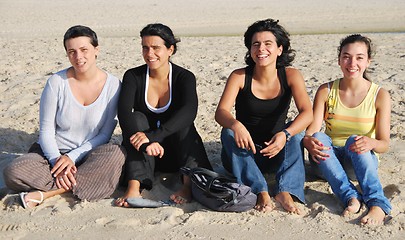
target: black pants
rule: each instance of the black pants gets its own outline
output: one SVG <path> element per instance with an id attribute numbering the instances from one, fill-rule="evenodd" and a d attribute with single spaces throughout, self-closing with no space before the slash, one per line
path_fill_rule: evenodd
<path id="1" fill-rule="evenodd" d="M 211 165 L 209 161 L 201 138 L 195 128 L 194 124 L 185 127 L 167 137 L 160 143 L 164 149 L 164 156 L 161 158 L 149 156 L 145 153 L 136 150 L 129 141 L 130 137 L 137 132 L 150 130 L 150 128 L 148 120 L 144 114 L 140 112 L 135 112 L 131 115 L 133 124 L 130 129 L 122 129 L 123 139 L 122 145 L 124 146 L 127 152 L 127 158 L 125 164 L 124 179 L 126 184 L 130 180 L 137 180 L 141 182 L 141 188 L 151 189 L 154 177 L 155 170 L 162 172 L 177 172 L 179 168 L 184 166 L 192 168 L 197 166 L 212 169 Z"/>

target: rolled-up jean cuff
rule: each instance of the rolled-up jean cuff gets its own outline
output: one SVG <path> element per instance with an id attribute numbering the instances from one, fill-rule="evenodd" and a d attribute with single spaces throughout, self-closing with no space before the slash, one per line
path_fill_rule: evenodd
<path id="1" fill-rule="evenodd" d="M 300 194 L 296 194 L 288 190 L 286 190 L 280 189 L 277 193 L 276 191 L 276 195 L 280 193 L 281 192 L 287 192 L 291 195 L 297 198 L 301 203 L 306 204 L 305 200 L 304 193 Z"/>

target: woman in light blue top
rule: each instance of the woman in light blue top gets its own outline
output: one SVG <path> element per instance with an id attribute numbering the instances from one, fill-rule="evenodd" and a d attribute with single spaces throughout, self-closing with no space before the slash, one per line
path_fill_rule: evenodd
<path id="1" fill-rule="evenodd" d="M 40 104 L 40 129 L 38 142 L 33 144 L 28 153 L 16 159 L 5 169 L 4 174 L 6 185 L 11 189 L 20 193 L 21 203 L 26 208 L 31 208 L 41 203 L 45 199 L 71 190 L 79 199 L 85 199 L 90 201 L 108 197 L 113 193 L 117 184 L 126 155 L 119 145 L 108 144 L 117 123 L 116 117 L 117 105 L 121 83 L 117 78 L 97 67 L 96 61 L 99 50 L 96 33 L 86 26 L 73 26 L 64 35 L 64 45 L 67 55 L 72 66 L 57 73 L 49 78 L 42 93 Z"/>

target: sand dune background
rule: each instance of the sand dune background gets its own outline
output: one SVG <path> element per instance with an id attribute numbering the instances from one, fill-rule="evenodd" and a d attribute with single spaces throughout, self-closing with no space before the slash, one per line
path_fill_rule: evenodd
<path id="1" fill-rule="evenodd" d="M 245 1 L 185 0 L 172 1 L 142 0 L 104 1 L 18 0 L 1 0 L 0 5 L 0 132 L 0 170 L 15 157 L 26 152 L 31 143 L 38 138 L 38 112 L 40 95 L 47 78 L 54 73 L 69 66 L 62 44 L 63 35 L 67 28 L 76 24 L 88 25 L 98 33 L 101 51 L 98 61 L 99 66 L 120 78 L 126 69 L 142 64 L 139 33 L 142 27 L 151 22 L 161 22 L 170 26 L 181 39 L 178 50 L 172 61 L 193 71 L 198 80 L 199 108 L 196 124 L 205 144 L 209 157 L 215 168 L 220 171 L 220 127 L 214 120 L 213 115 L 227 77 L 233 69 L 244 66 L 243 57 L 245 52 L 242 36 L 248 25 L 257 20 L 271 17 L 279 20 L 292 34 L 292 47 L 298 52 L 293 65 L 302 71 L 311 99 L 320 84 L 340 77 L 336 49 L 340 39 L 348 33 L 363 32 L 377 44 L 377 54 L 370 68 L 372 79 L 390 92 L 392 100 L 391 145 L 389 152 L 381 156 L 380 175 L 386 196 L 390 199 L 394 209 L 383 227 L 362 227 L 357 223 L 365 211 L 346 219 L 339 216 L 343 208 L 332 194 L 328 184 L 308 174 L 305 186 L 307 205 L 300 204 L 305 216 L 290 215 L 279 208 L 269 213 L 259 213 L 253 210 L 243 213 L 220 213 L 209 211 L 195 201 L 184 206 L 153 209 L 123 209 L 110 206 L 112 199 L 101 200 L 95 203 L 79 202 L 69 194 L 49 199 L 33 210 L 26 210 L 21 207 L 15 194 L 6 189 L 0 175 L 0 194 L 2 206 L 0 217 L 0 239 L 221 239 L 363 239 L 403 239 L 405 225 L 404 182 L 405 136 L 404 132 L 405 85 L 405 2 L 393 0 L 383 2 L 361 0 L 353 2 L 309 0 L 274 1 L 270 0 Z M 156 187 L 144 196 L 156 199 L 166 199 L 177 185 L 175 176 L 159 175 L 156 179 Z M 112 141 L 121 142 L 120 129 L 117 125 Z M 294 116 L 296 109 L 292 108 L 289 116 Z"/>

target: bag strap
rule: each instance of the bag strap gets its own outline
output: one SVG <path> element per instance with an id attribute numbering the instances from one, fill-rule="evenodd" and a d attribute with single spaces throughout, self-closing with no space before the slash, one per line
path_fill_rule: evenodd
<path id="1" fill-rule="evenodd" d="M 209 176 L 213 179 L 215 180 L 218 179 L 222 179 L 227 181 L 228 182 L 237 182 L 237 180 L 235 177 L 227 176 L 220 174 L 216 172 L 212 171 L 211 170 L 199 167 L 195 167 L 197 168 L 190 169 L 190 173 L 192 174 L 197 173 L 201 173 Z"/>
<path id="2" fill-rule="evenodd" d="M 193 181 L 194 175 L 203 175 L 208 177 L 207 182 L 205 188 L 205 192 L 214 197 L 219 197 L 217 193 L 213 193 L 211 190 L 211 186 L 214 184 L 215 180 L 223 180 L 226 182 L 236 183 L 237 181 L 235 177 L 229 177 L 201 167 L 192 168 L 192 169 L 185 167 L 183 167 L 180 169 L 183 174 L 190 176 Z M 230 195 L 228 194 L 232 194 L 234 200 L 235 196 L 235 193 L 230 191 L 227 193 L 220 197 L 226 198 Z"/>

